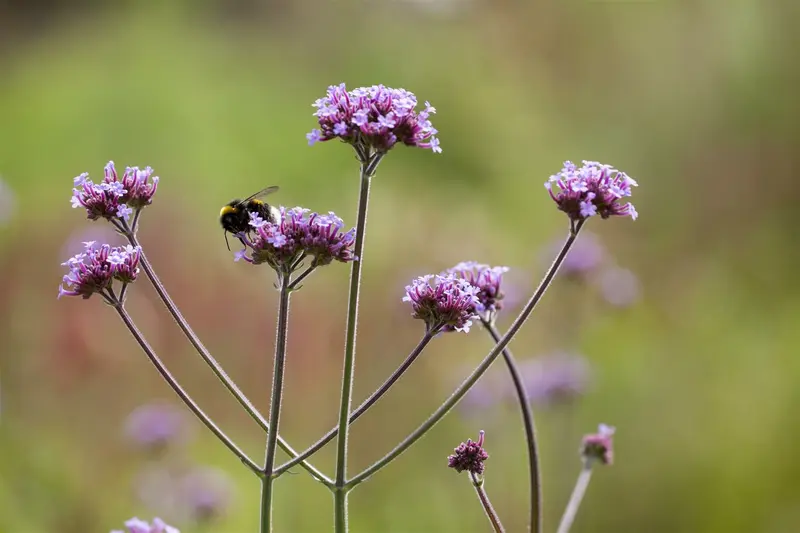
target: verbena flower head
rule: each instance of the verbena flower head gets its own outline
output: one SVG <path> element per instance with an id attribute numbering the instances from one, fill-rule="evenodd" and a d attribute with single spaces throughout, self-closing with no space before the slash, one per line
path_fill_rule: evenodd
<path id="1" fill-rule="evenodd" d="M 591 380 L 591 374 L 588 362 L 580 355 L 563 352 L 557 352 L 548 355 L 524 361 L 519 364 L 519 371 L 525 384 L 532 402 L 542 404 L 551 404 L 570 401 L 586 392 Z M 506 386 L 504 391 L 508 401 L 517 398 L 511 387 Z"/>
<path id="2" fill-rule="evenodd" d="M 484 461 L 490 457 L 483 447 L 484 441 L 484 431 L 480 430 L 478 442 L 474 442 L 470 439 L 463 443 L 454 449 L 454 454 L 448 456 L 448 466 L 455 469 L 458 472 L 466 471 L 476 475 L 482 475 L 485 469 Z"/>
<path id="3" fill-rule="evenodd" d="M 472 261 L 468 262 L 462 262 L 447 270 L 443 275 L 450 275 L 467 281 L 478 289 L 477 296 L 479 303 L 476 309 L 477 313 L 485 314 L 487 319 L 491 319 L 502 307 L 502 302 L 504 294 L 501 288 L 503 274 L 510 269 L 504 266 L 497 266 L 493 267 Z"/>
<path id="4" fill-rule="evenodd" d="M 638 215 L 633 205 L 629 202 L 623 203 L 621 199 L 631 196 L 631 187 L 638 185 L 632 178 L 610 166 L 591 161 L 583 161 L 583 166 L 579 168 L 570 161 L 565 161 L 562 171 L 551 177 L 545 185 L 559 209 L 567 213 L 571 220 L 580 221 L 596 215 L 604 219 L 614 216 L 629 216 L 635 220 Z"/>
<path id="5" fill-rule="evenodd" d="M 640 293 L 640 284 L 638 279 L 634 273 L 627 269 L 616 267 L 606 269 L 601 274 L 598 281 L 601 292 L 605 300 L 611 305 L 617 307 L 627 307 L 633 304 L 639 299 Z"/>
<path id="6" fill-rule="evenodd" d="M 164 521 L 159 518 L 154 518 L 152 524 L 135 517 L 125 522 L 126 531 L 115 530 L 110 533 L 181 533 L 178 529 L 168 525 Z"/>
<path id="7" fill-rule="evenodd" d="M 99 246 L 93 241 L 84 242 L 85 251 L 74 256 L 61 265 L 69 267 L 69 272 L 63 277 L 58 296 L 80 296 L 87 300 L 92 294 L 105 291 L 111 287 L 114 279 L 126 284 L 135 281 L 139 271 L 138 267 L 141 253 L 141 247 L 123 246 L 115 247 L 105 244 Z"/>
<path id="8" fill-rule="evenodd" d="M 417 100 L 414 94 L 404 89 L 394 89 L 381 85 L 357 88 L 351 91 L 347 91 L 344 83 L 337 86 L 330 86 L 325 97 L 319 99 L 312 105 L 318 109 L 314 114 L 317 118 L 320 128 L 313 130 L 306 136 L 310 145 L 319 142 L 338 138 L 349 144 L 372 148 L 379 152 L 386 152 L 397 143 L 423 148 L 428 148 L 437 154 L 442 151 L 438 140 L 435 136 L 438 132 L 433 126 L 428 118 L 437 111 L 427 101 L 423 110 L 416 112 Z"/>
<path id="9" fill-rule="evenodd" d="M 197 521 L 210 521 L 224 514 L 231 502 L 233 490 L 233 484 L 230 478 L 223 471 L 207 467 L 193 469 L 181 479 L 179 491 L 179 502 L 191 515 Z"/>
<path id="10" fill-rule="evenodd" d="M 428 331 L 451 331 L 468 332 L 474 318 L 478 318 L 477 311 L 481 305 L 478 295 L 480 289 L 474 286 L 464 279 L 449 275 L 428 275 L 419 277 L 413 280 L 411 284 L 405 287 L 406 294 L 401 301 L 411 302 L 413 311 L 412 317 L 425 321 Z"/>
<path id="11" fill-rule="evenodd" d="M 603 464 L 609 465 L 613 464 L 613 436 L 615 432 L 615 428 L 604 424 L 600 424 L 597 433 L 584 436 L 580 452 L 584 460 L 587 464 L 594 460 L 598 460 Z"/>
<path id="12" fill-rule="evenodd" d="M 150 204 L 157 189 L 158 177 L 152 175 L 152 170 L 149 166 L 142 170 L 137 167 L 128 167 L 120 179 L 112 161 L 104 167 L 104 179 L 99 183 L 95 183 L 90 179 L 88 173 L 84 173 L 74 178 L 74 187 L 71 201 L 73 208 L 85 208 L 88 219 L 95 220 L 102 218 L 112 220 L 116 218 L 127 220 L 135 209 L 139 209 Z"/>
<path id="13" fill-rule="evenodd" d="M 188 433 L 188 427 L 187 418 L 183 409 L 171 404 L 159 402 L 154 402 L 137 407 L 128 417 L 125 424 L 125 436 L 130 442 L 147 451 L 159 451 L 174 443 L 177 443 L 185 439 Z"/>
<path id="14" fill-rule="evenodd" d="M 279 272 L 289 272 L 304 254 L 313 257 L 313 266 L 327 265 L 335 260 L 341 262 L 349 262 L 354 260 L 353 249 L 355 241 L 354 230 L 343 232 L 344 222 L 332 212 L 325 216 L 300 207 L 289 209 L 280 206 L 280 223 L 274 224 L 260 218 L 257 213 L 250 213 L 252 232 L 242 236 L 246 248 L 236 253 L 235 260 L 243 259 L 253 264 L 267 263 Z"/>

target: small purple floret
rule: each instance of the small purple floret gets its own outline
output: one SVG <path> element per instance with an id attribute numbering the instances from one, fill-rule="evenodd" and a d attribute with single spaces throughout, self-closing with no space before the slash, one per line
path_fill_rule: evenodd
<path id="1" fill-rule="evenodd" d="M 625 197 L 631 196 L 631 187 L 638 185 L 632 178 L 610 166 L 591 161 L 583 161 L 583 166 L 579 168 L 569 161 L 565 161 L 562 171 L 552 177 L 544 184 L 553 199 L 561 210 L 568 214 L 571 220 L 580 221 L 598 215 L 604 219 L 614 216 L 629 216 L 635 220 L 638 215 L 633 205 L 628 202 L 620 202 Z"/>
<path id="2" fill-rule="evenodd" d="M 96 184 L 88 177 L 88 173 L 83 173 L 73 179 L 74 185 L 71 202 L 73 208 L 86 208 L 88 218 L 92 220 L 103 218 L 110 220 L 118 218 L 127 220 L 132 212 L 150 204 L 157 189 L 159 178 L 152 175 L 153 171 L 149 166 L 142 170 L 137 167 L 128 167 L 120 179 L 113 162 L 109 162 L 104 168 L 104 177 L 102 181 Z"/>
<path id="3" fill-rule="evenodd" d="M 584 436 L 580 452 L 585 461 L 588 463 L 594 460 L 599 460 L 602 464 L 609 465 L 613 464 L 613 436 L 615 432 L 615 428 L 601 423 L 598 428 L 598 433 Z"/>
<path id="4" fill-rule="evenodd" d="M 338 138 L 350 144 L 373 148 L 380 152 L 386 152 L 398 142 L 411 146 L 430 149 L 437 154 L 442 152 L 439 141 L 435 136 L 437 132 L 428 118 L 437 111 L 427 101 L 423 110 L 416 112 L 417 99 L 414 94 L 404 89 L 395 89 L 381 85 L 358 88 L 348 92 L 344 83 L 337 86 L 330 86 L 325 97 L 319 99 L 312 105 L 318 109 L 314 114 L 318 118 L 319 129 L 315 129 L 306 135 L 310 145 L 320 142 Z"/>
<path id="5" fill-rule="evenodd" d="M 289 272 L 304 254 L 313 257 L 313 266 L 324 266 L 335 260 L 341 262 L 349 262 L 354 260 L 353 249 L 355 238 L 353 229 L 343 232 L 344 222 L 332 212 L 322 215 L 300 207 L 289 209 L 280 206 L 280 222 L 276 224 L 264 221 L 257 217 L 251 217 L 252 232 L 243 236 L 246 248 L 235 255 L 235 260 L 243 259 L 253 264 L 265 263 L 282 272 Z"/>
<path id="6" fill-rule="evenodd" d="M 458 472 L 466 471 L 476 475 L 482 475 L 485 469 L 484 461 L 490 457 L 483 447 L 484 441 L 484 431 L 480 430 L 478 442 L 468 439 L 465 443 L 461 443 L 458 447 L 454 449 L 454 454 L 448 457 L 448 466 L 455 469 Z"/>
<path id="7" fill-rule="evenodd" d="M 472 261 L 459 263 L 442 274 L 451 275 L 467 281 L 478 289 L 477 296 L 479 303 L 475 311 L 484 315 L 490 320 L 502 307 L 502 302 L 504 294 L 501 288 L 503 274 L 509 271 L 508 267 L 498 266 L 493 267 Z"/>
<path id="8" fill-rule="evenodd" d="M 411 302 L 413 311 L 412 317 L 425 321 L 428 331 L 451 331 L 468 332 L 473 320 L 478 318 L 477 312 L 482 307 L 478 296 L 480 289 L 474 286 L 466 280 L 450 274 L 444 275 L 428 275 L 419 277 L 413 280 L 411 285 L 405 287 L 406 294 L 401 301 Z"/>
<path id="9" fill-rule="evenodd" d="M 135 517 L 125 522 L 127 533 L 181 533 L 178 529 L 168 525 L 164 521 L 159 518 L 155 518 L 151 524 L 138 518 Z M 125 531 L 119 530 L 115 530 L 110 533 L 126 533 Z"/>
<path id="10" fill-rule="evenodd" d="M 124 246 L 114 247 L 106 244 L 96 247 L 94 241 L 85 242 L 85 251 L 74 256 L 61 265 L 69 267 L 69 272 L 63 277 L 58 296 L 80 296 L 87 300 L 93 294 L 109 289 L 114 279 L 126 284 L 135 281 L 139 271 L 138 267 L 141 253 L 141 247 Z"/>

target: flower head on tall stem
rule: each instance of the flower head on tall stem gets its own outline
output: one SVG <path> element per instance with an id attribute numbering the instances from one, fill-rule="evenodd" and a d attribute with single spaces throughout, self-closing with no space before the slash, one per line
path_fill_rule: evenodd
<path id="1" fill-rule="evenodd" d="M 430 116 L 437 111 L 427 101 L 423 110 L 416 112 L 417 100 L 413 93 L 404 89 L 395 89 L 381 85 L 362 87 L 347 91 L 345 83 L 335 86 L 330 86 L 325 97 L 316 100 L 313 105 L 317 110 L 314 114 L 317 118 L 320 129 L 314 129 L 306 135 L 309 145 L 337 138 L 363 150 L 373 149 L 378 152 L 386 152 L 398 143 L 423 148 L 428 148 L 437 154 L 442 151 L 438 140 L 435 136 L 438 132 L 431 123 Z"/>
<path id="2" fill-rule="evenodd" d="M 347 263 L 356 259 L 353 253 L 354 239 L 354 230 L 342 231 L 344 222 L 332 212 L 322 215 L 300 207 L 289 209 L 280 206 L 280 221 L 276 224 L 264 220 L 255 213 L 250 214 L 252 231 L 247 234 L 240 234 L 245 245 L 244 249 L 236 253 L 235 260 L 242 259 L 252 264 L 267 264 L 277 271 L 283 273 L 290 273 L 298 267 L 303 257 L 308 256 L 312 257 L 312 267 L 324 266 L 334 261 Z"/>
<path id="3" fill-rule="evenodd" d="M 95 183 L 90 179 L 88 173 L 84 173 L 74 178 L 74 185 L 72 199 L 72 207 L 85 209 L 88 219 L 95 220 L 102 218 L 112 221 L 119 219 L 127 222 L 131 214 L 150 204 L 156 191 L 159 178 L 152 175 L 153 171 L 149 166 L 142 170 L 137 167 L 130 167 L 126 169 L 122 177 L 118 176 L 114 164 L 111 160 L 104 168 L 104 177 L 101 182 Z"/>
<path id="4" fill-rule="evenodd" d="M 490 457 L 483 447 L 485 432 L 481 430 L 477 441 L 467 440 L 454 449 L 454 454 L 448 456 L 448 467 L 455 469 L 459 473 L 465 471 L 475 475 L 482 475 L 485 469 L 484 462 Z"/>
<path id="5" fill-rule="evenodd" d="M 68 267 L 69 271 L 62 279 L 62 283 L 59 287 L 59 296 L 80 296 L 87 299 L 96 293 L 107 294 L 115 279 L 125 285 L 134 282 L 138 276 L 141 251 L 140 247 L 127 246 L 113 247 L 107 244 L 97 246 L 95 242 L 89 240 L 85 244 L 85 251 L 74 256 L 61 264 Z"/>
<path id="6" fill-rule="evenodd" d="M 153 524 L 135 517 L 125 522 L 126 531 L 119 530 L 115 530 L 110 533 L 181 533 L 178 529 L 168 525 L 164 521 L 159 518 L 155 518 L 152 523 Z"/>
<path id="7" fill-rule="evenodd" d="M 481 305 L 478 295 L 480 289 L 474 286 L 464 279 L 449 275 L 426 275 L 414 279 L 411 284 L 405 287 L 406 293 L 402 300 L 410 302 L 413 310 L 412 317 L 425 321 L 428 332 L 433 330 L 468 332 L 473 320 L 478 318 L 477 311 Z"/>
<path id="8" fill-rule="evenodd" d="M 610 166 L 591 161 L 583 161 L 583 165 L 579 168 L 570 161 L 566 161 L 562 170 L 549 178 L 545 185 L 558 207 L 568 215 L 573 222 L 581 221 L 597 215 L 604 219 L 614 216 L 629 216 L 635 220 L 638 215 L 634 207 L 630 202 L 622 203 L 623 198 L 631 196 L 631 187 L 638 185 L 632 178 Z"/>
<path id="9" fill-rule="evenodd" d="M 606 465 L 613 465 L 613 436 L 615 432 L 615 428 L 604 424 L 600 424 L 597 433 L 584 436 L 581 448 L 580 453 L 586 464 L 590 464 L 592 461 L 597 460 Z"/>
<path id="10" fill-rule="evenodd" d="M 478 289 L 477 293 L 478 305 L 475 310 L 485 319 L 491 322 L 502 307 L 502 302 L 504 294 L 501 288 L 503 274 L 509 271 L 509 267 L 499 266 L 494 267 L 472 261 L 462 262 L 447 270 L 441 275 L 451 275 L 465 280 Z"/>

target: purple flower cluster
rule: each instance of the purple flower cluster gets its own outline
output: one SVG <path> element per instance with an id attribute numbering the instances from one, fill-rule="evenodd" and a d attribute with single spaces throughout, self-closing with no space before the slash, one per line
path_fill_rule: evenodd
<path id="1" fill-rule="evenodd" d="M 164 521 L 159 518 L 155 518 L 151 524 L 138 518 L 135 517 L 125 522 L 125 525 L 127 532 L 120 530 L 115 530 L 110 533 L 180 533 L 178 529 L 168 525 Z"/>
<path id="2" fill-rule="evenodd" d="M 312 105 L 318 109 L 313 115 L 317 117 L 320 128 L 314 129 L 306 135 L 310 146 L 317 142 L 338 138 L 350 144 L 374 148 L 379 152 L 386 152 L 398 142 L 411 146 L 430 149 L 437 154 L 442 152 L 439 141 L 435 136 L 438 132 L 428 118 L 437 111 L 426 101 L 424 110 L 416 112 L 417 99 L 414 94 L 404 89 L 394 89 L 380 85 L 369 87 L 361 87 L 347 92 L 344 82 L 337 86 L 330 86 L 325 97 L 319 99 Z"/>
<path id="3" fill-rule="evenodd" d="M 324 216 L 300 207 L 289 209 L 280 206 L 280 221 L 276 224 L 264 220 L 255 213 L 250 214 L 253 231 L 241 237 L 246 247 L 235 254 L 235 260 L 243 259 L 253 264 L 266 263 L 281 272 L 289 272 L 295 268 L 298 261 L 305 255 L 313 257 L 313 266 L 324 266 L 334 261 L 349 262 L 354 260 L 353 249 L 355 238 L 353 229 L 345 232 L 341 231 L 344 225 L 343 221 L 332 212 Z"/>
<path id="4" fill-rule="evenodd" d="M 405 287 L 406 294 L 401 301 L 411 302 L 413 311 L 412 317 L 425 321 L 428 331 L 451 331 L 468 332 L 474 318 L 478 318 L 477 311 L 482 307 L 478 296 L 480 289 L 466 280 L 451 275 L 428 275 L 419 277 L 413 280 L 411 284 Z"/>
<path id="5" fill-rule="evenodd" d="M 106 243 L 96 248 L 94 241 L 84 242 L 85 251 L 74 256 L 61 265 L 69 267 L 69 272 L 63 277 L 58 296 L 81 296 L 87 300 L 92 294 L 102 292 L 111 288 L 113 280 L 117 280 L 125 284 L 135 281 L 139 271 L 138 266 L 142 248 L 128 245 L 123 247 L 112 247 Z"/>
<path id="6" fill-rule="evenodd" d="M 88 219 L 95 220 L 102 218 L 112 220 L 116 218 L 127 220 L 134 211 L 150 204 L 157 189 L 159 178 L 152 175 L 153 171 L 149 166 L 142 170 L 137 167 L 128 167 L 120 179 L 112 161 L 104 167 L 104 177 L 102 181 L 96 184 L 88 177 L 88 173 L 84 173 L 74 178 L 74 186 L 71 202 L 73 208 L 85 208 Z"/>
<path id="7" fill-rule="evenodd" d="M 598 428 L 598 433 L 584 436 L 580 452 L 582 456 L 587 463 L 593 460 L 599 460 L 602 464 L 609 465 L 613 464 L 613 436 L 615 432 L 615 428 L 601 423 Z"/>
<path id="8" fill-rule="evenodd" d="M 504 266 L 497 266 L 493 267 L 472 261 L 462 262 L 447 270 L 441 275 L 451 275 L 457 278 L 465 280 L 478 289 L 477 296 L 479 303 L 475 311 L 485 313 L 489 319 L 501 309 L 504 295 L 501 289 L 502 275 L 510 269 Z"/>
<path id="9" fill-rule="evenodd" d="M 454 451 L 453 455 L 448 456 L 448 466 L 455 469 L 459 473 L 466 470 L 472 474 L 479 475 L 483 474 L 485 468 L 484 461 L 490 457 L 483 447 L 484 439 L 484 431 L 480 430 L 478 442 L 468 439 L 465 443 L 461 443 Z"/>
<path id="10" fill-rule="evenodd" d="M 560 209 L 569 215 L 571 220 L 580 221 L 596 215 L 604 219 L 614 216 L 629 216 L 635 220 L 638 215 L 632 203 L 620 203 L 621 198 L 631 196 L 631 187 L 638 185 L 632 178 L 608 165 L 590 161 L 583 161 L 583 166 L 579 168 L 570 161 L 566 161 L 562 170 L 558 174 L 551 176 L 545 186 Z M 559 189 L 554 193 L 554 184 Z"/>
<path id="11" fill-rule="evenodd" d="M 184 410 L 172 404 L 159 402 L 154 402 L 149 404 L 142 405 L 131 412 L 126 421 L 125 428 L 125 435 L 128 440 L 145 450 L 155 452 L 163 450 L 171 443 L 183 440 L 188 432 L 188 424 Z"/>

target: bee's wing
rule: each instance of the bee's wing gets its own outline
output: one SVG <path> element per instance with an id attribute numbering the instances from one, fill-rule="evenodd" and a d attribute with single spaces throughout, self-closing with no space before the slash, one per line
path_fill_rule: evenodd
<path id="1" fill-rule="evenodd" d="M 280 188 L 277 186 L 272 186 L 263 189 L 255 193 L 241 201 L 240 204 L 245 204 L 250 201 L 256 199 L 261 198 L 277 191 Z"/>

